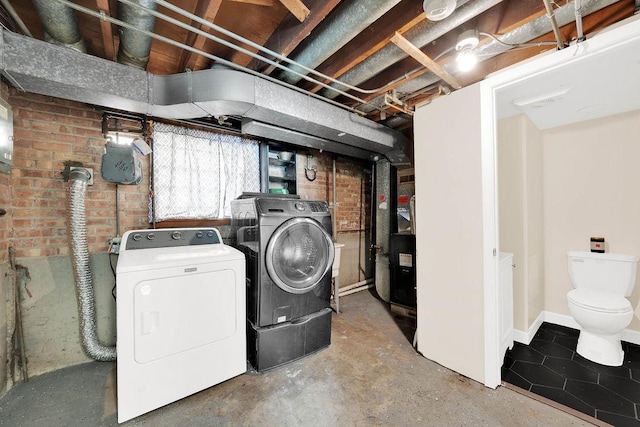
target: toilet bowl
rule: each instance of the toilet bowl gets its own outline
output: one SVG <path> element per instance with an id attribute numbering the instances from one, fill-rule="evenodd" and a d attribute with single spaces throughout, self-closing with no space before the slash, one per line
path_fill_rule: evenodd
<path id="1" fill-rule="evenodd" d="M 574 288 L 567 293 L 569 311 L 581 329 L 577 349 L 578 354 L 591 361 L 608 366 L 621 366 L 624 356 L 619 335 L 630 323 L 634 315 L 631 303 L 624 297 L 630 295 L 635 285 L 638 257 L 629 255 L 582 252 L 567 252 L 569 272 Z"/>
<path id="2" fill-rule="evenodd" d="M 633 317 L 633 310 L 631 304 L 626 298 L 601 292 L 584 289 L 574 289 L 567 294 L 569 311 L 581 328 L 577 349 L 578 354 L 590 360 L 604 365 L 617 366 L 622 364 L 624 355 L 621 345 L 620 334 L 630 323 Z"/>

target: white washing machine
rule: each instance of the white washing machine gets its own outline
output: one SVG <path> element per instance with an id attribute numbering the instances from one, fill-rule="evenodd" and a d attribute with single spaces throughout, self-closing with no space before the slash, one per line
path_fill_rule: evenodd
<path id="1" fill-rule="evenodd" d="M 245 257 L 240 251 L 223 244 L 218 229 L 201 229 L 169 229 L 128 231 L 123 235 L 117 268 L 117 361 L 118 421 L 123 422 L 246 372 L 246 348 Z"/>

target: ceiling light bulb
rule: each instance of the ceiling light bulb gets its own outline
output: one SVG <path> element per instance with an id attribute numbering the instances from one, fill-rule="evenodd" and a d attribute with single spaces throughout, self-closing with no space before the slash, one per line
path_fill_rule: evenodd
<path id="1" fill-rule="evenodd" d="M 471 70 L 478 63 L 478 59 L 474 52 L 470 48 L 466 48 L 461 51 L 457 54 L 456 60 L 458 67 L 459 71 L 465 72 Z"/>
<path id="2" fill-rule="evenodd" d="M 427 19 L 434 21 L 438 21 L 444 19 L 450 15 L 455 10 L 456 4 L 456 0 L 424 0 L 423 4 L 423 8 L 425 12 Z"/>

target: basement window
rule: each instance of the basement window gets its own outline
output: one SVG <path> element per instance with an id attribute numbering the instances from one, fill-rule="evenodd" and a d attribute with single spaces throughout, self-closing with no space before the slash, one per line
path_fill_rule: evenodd
<path id="1" fill-rule="evenodd" d="M 161 123 L 154 123 L 153 132 L 153 190 L 154 200 L 150 207 L 149 220 L 157 222 L 180 219 L 220 219 L 230 217 L 230 202 L 244 192 L 259 192 L 260 186 L 259 141 L 235 135 L 192 129 Z"/>

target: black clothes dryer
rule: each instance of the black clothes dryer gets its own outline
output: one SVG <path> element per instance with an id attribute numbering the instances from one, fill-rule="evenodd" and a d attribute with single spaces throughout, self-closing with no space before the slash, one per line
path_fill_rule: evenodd
<path id="1" fill-rule="evenodd" d="M 331 237 L 331 218 L 327 203 L 323 201 L 312 201 L 286 197 L 276 197 L 267 194 L 242 197 L 232 202 L 231 244 L 243 252 L 246 258 L 247 296 L 247 344 L 248 360 L 258 372 L 276 367 L 327 347 L 330 343 L 331 327 L 331 311 L 329 307 L 331 287 L 331 271 L 334 258 L 334 247 Z"/>

